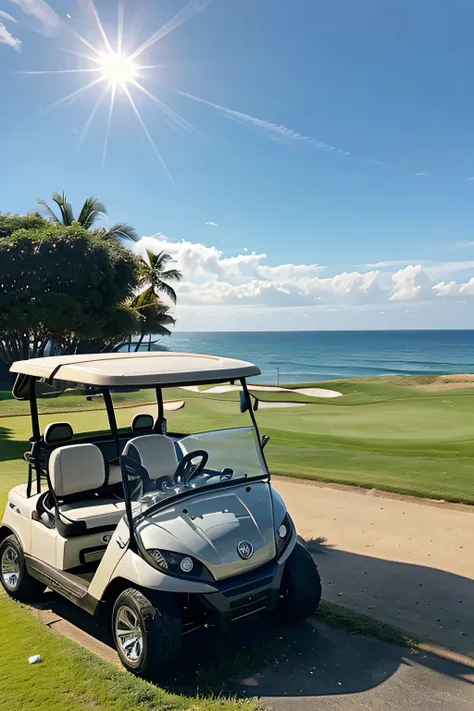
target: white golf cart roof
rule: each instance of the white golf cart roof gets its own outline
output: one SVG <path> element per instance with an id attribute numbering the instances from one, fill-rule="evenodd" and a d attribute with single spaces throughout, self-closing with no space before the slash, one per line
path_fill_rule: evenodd
<path id="1" fill-rule="evenodd" d="M 259 375 L 261 371 L 257 366 L 247 362 L 231 358 L 207 355 L 165 352 L 143 352 L 139 353 L 108 353 L 44 357 L 14 362 L 10 369 L 11 372 L 32 376 L 41 379 L 50 380 L 54 379 L 104 387 L 194 384 L 225 381 Z"/>

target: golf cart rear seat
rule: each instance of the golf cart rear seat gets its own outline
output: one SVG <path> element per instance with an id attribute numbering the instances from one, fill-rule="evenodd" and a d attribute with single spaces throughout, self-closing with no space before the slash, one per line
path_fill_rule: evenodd
<path id="1" fill-rule="evenodd" d="M 100 529 L 104 531 L 114 529 L 125 513 L 125 503 L 116 498 L 100 498 L 97 493 L 105 483 L 106 477 L 105 463 L 100 449 L 92 444 L 76 444 L 56 448 L 51 454 L 48 467 L 52 489 L 57 502 L 56 515 L 56 525 L 59 533 L 66 538 L 85 534 Z"/>

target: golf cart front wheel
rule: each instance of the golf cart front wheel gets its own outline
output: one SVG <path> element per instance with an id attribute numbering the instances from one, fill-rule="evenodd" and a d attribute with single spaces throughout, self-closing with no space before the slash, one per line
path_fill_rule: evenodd
<path id="1" fill-rule="evenodd" d="M 163 596 L 156 605 L 137 589 L 129 588 L 119 595 L 114 605 L 112 613 L 112 628 L 115 645 L 123 665 L 130 671 L 137 675 L 152 676 L 175 662 L 180 652 L 182 639 L 181 622 L 178 610 L 171 597 Z"/>
<path id="2" fill-rule="evenodd" d="M 22 548 L 16 536 L 12 535 L 3 540 L 0 544 L 0 581 L 3 587 L 10 597 L 21 602 L 26 602 L 39 598 L 44 591 L 46 586 L 31 577 L 27 571 Z"/>
<path id="3" fill-rule="evenodd" d="M 320 575 L 317 567 L 310 554 L 303 545 L 297 542 L 285 565 L 278 603 L 275 612 L 276 616 L 282 621 L 288 623 L 294 623 L 302 621 L 314 613 L 319 605 L 322 591 Z"/>

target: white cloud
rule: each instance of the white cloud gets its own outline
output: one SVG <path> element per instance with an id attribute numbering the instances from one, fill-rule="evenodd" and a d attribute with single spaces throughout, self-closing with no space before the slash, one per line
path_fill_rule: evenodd
<path id="1" fill-rule="evenodd" d="M 408 301 L 418 299 L 422 296 L 425 289 L 430 293 L 431 284 L 428 277 L 424 271 L 422 265 L 417 265 L 410 265 L 396 272 L 392 275 L 392 279 L 395 284 L 395 291 L 388 299 L 392 301 Z"/>
<path id="2" fill-rule="evenodd" d="M 45 0 L 12 0 L 10 1 L 19 6 L 25 14 L 32 17 L 38 24 L 37 29 L 41 32 L 50 36 L 56 34 L 61 29 L 62 21 L 59 16 L 48 4 Z"/>
<path id="3" fill-rule="evenodd" d="M 0 18 L 2 18 L 8 21 L 10 21 L 16 23 L 17 23 L 17 20 L 6 12 L 1 10 L 0 11 Z"/>
<path id="4" fill-rule="evenodd" d="M 465 241 L 457 244 L 452 248 L 457 249 L 469 248 L 474 247 L 474 241 Z M 474 179 L 474 178 L 472 179 L 473 181 Z"/>
<path id="5" fill-rule="evenodd" d="M 5 44 L 11 47 L 17 51 L 20 51 L 21 45 L 21 41 L 13 36 L 8 30 L 4 24 L 0 22 L 0 44 Z"/>
<path id="6" fill-rule="evenodd" d="M 471 278 L 468 282 L 459 284 L 453 281 L 446 283 L 443 281 L 433 287 L 433 289 L 438 296 L 457 296 L 461 295 L 468 296 L 474 296 L 474 278 Z"/>
<path id="7" fill-rule="evenodd" d="M 207 221 L 203 224 L 214 227 L 219 227 L 219 224 L 212 221 Z"/>
<path id="8" fill-rule="evenodd" d="M 430 173 L 426 172 L 418 172 L 413 175 L 416 177 L 430 177 Z"/>
<path id="9" fill-rule="evenodd" d="M 289 330 L 303 328 L 412 327 L 414 317 L 423 317 L 423 326 L 432 328 L 449 326 L 462 327 L 469 305 L 474 299 L 474 277 L 463 282 L 434 280 L 430 268 L 418 263 L 406 264 L 400 269 L 349 271 L 328 275 L 326 267 L 316 264 L 271 264 L 266 253 L 242 252 L 228 257 L 220 248 L 184 240 L 172 241 L 163 234 L 144 238 L 133 248 L 142 255 L 145 248 L 155 252 L 164 250 L 172 256 L 185 278 L 177 285 L 178 301 L 176 312 L 180 330 L 266 328 Z M 447 270 L 470 263 L 448 263 Z"/>

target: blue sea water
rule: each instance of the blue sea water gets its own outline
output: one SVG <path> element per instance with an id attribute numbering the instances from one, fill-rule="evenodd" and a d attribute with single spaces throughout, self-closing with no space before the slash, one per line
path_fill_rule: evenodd
<path id="1" fill-rule="evenodd" d="M 239 358 L 256 363 L 262 369 L 262 375 L 258 380 L 270 384 L 312 382 L 346 378 L 401 374 L 474 373 L 474 331 L 465 330 L 457 331 L 411 331 L 252 332 L 175 332 L 169 340 L 161 343 L 174 351 L 215 354 Z"/>

